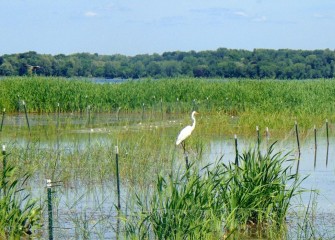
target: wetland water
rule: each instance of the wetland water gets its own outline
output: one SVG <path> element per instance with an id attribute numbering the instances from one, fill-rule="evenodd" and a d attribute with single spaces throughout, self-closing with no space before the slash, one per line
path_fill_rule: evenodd
<path id="1" fill-rule="evenodd" d="M 162 121 L 158 120 L 150 123 L 141 122 L 144 118 L 139 114 L 125 114 L 121 115 L 111 114 L 94 114 L 88 127 L 88 114 L 61 114 L 58 118 L 57 114 L 45 115 L 30 115 L 29 118 L 33 139 L 27 135 L 26 118 L 22 115 L 6 116 L 5 124 L 1 133 L 1 144 L 5 144 L 11 149 L 11 145 L 15 145 L 25 151 L 35 151 L 31 157 L 42 157 L 46 162 L 50 160 L 45 155 L 52 156 L 53 163 L 57 157 L 62 161 L 69 161 L 64 155 L 73 155 L 73 161 L 80 161 L 83 159 L 77 159 L 77 153 L 96 148 L 100 149 L 105 146 L 112 152 L 117 141 L 114 138 L 114 133 L 150 131 L 157 131 L 167 128 L 172 128 L 172 131 L 161 131 L 163 135 L 168 133 L 168 138 L 174 137 L 180 129 L 180 121 L 179 116 L 169 115 Z M 115 206 L 117 201 L 115 177 L 112 173 L 101 178 L 95 176 L 101 174 L 102 168 L 99 173 L 81 172 L 80 163 L 71 172 L 70 176 L 64 175 L 65 169 L 59 170 L 55 178 L 61 183 L 54 187 L 54 236 L 58 239 L 75 239 L 87 236 L 93 239 L 114 239 L 117 226 L 117 212 Z M 327 148 L 327 140 L 323 135 L 317 139 L 317 148 L 315 152 L 315 144 L 313 136 L 309 136 L 301 142 L 301 154 L 299 162 L 299 172 L 301 177 L 308 176 L 301 186 L 307 190 L 316 190 L 316 194 L 304 193 L 300 199 L 293 199 L 291 210 L 291 218 L 287 219 L 291 227 L 290 232 L 295 232 L 296 216 L 300 209 L 307 208 L 312 200 L 315 205 L 313 223 L 318 234 L 322 236 L 335 236 L 334 230 L 335 220 L 335 193 L 333 189 L 335 184 L 335 137 L 331 137 Z M 210 141 L 201 156 L 201 160 L 194 151 L 188 156 L 192 162 L 196 160 L 202 165 L 220 160 L 227 162 L 235 159 L 235 152 L 234 137 L 226 136 L 218 140 L 216 136 Z M 121 181 L 121 200 L 122 206 L 125 211 L 132 200 L 131 194 L 140 191 L 147 191 L 149 183 L 137 184 L 136 179 L 132 179 L 125 168 Z M 35 176 L 32 182 L 32 195 L 43 203 L 46 198 L 45 180 L 50 177 L 49 171 L 35 169 Z M 289 152 L 293 159 L 293 172 L 297 167 L 297 145 L 294 134 L 290 134 L 283 140 L 270 138 L 269 142 L 279 140 L 274 149 Z M 248 139 L 238 138 L 238 149 L 240 153 L 256 142 L 255 139 Z M 78 156 L 88 158 L 83 164 L 96 161 L 94 166 L 99 166 L 100 162 L 95 158 L 99 153 L 91 154 L 89 150 L 86 154 Z M 57 125 L 57 118 L 61 127 L 60 134 L 50 136 L 49 128 Z M 176 154 L 175 167 L 180 168 L 184 167 L 184 162 L 181 155 Z M 144 174 L 146 166 L 137 165 L 133 168 L 144 168 Z M 157 164 L 155 168 L 159 168 L 170 166 Z M 44 229 L 43 236 L 47 236 L 47 225 Z M 52 154 L 39 154 L 50 150 Z M 159 173 L 156 169 L 147 174 Z M 105 155 L 114 158 L 113 153 Z M 129 154 L 120 151 L 120 155 Z M 106 159 L 113 164 L 113 159 Z M 45 168 L 51 163 L 45 163 Z M 88 181 L 81 175 L 86 175 Z M 264 141 L 261 145 L 267 145 Z M 107 170 L 112 171 L 113 167 Z M 171 145 L 175 144 L 171 140 Z"/>

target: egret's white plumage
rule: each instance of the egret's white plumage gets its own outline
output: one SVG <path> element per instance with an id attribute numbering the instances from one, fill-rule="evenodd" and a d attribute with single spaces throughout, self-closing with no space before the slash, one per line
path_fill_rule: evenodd
<path id="1" fill-rule="evenodd" d="M 183 142 L 186 138 L 190 136 L 195 127 L 196 123 L 195 114 L 199 114 L 195 111 L 193 111 L 191 115 L 191 117 L 193 121 L 192 125 L 189 125 L 182 129 L 178 136 L 176 141 L 176 145 L 178 145 Z"/>

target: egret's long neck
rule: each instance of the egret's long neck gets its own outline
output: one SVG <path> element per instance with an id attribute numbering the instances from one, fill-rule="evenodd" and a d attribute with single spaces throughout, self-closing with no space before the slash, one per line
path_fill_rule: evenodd
<path id="1" fill-rule="evenodd" d="M 192 131 L 194 129 L 196 124 L 196 120 L 194 114 L 192 114 L 192 118 L 193 122 L 191 128 L 192 126 Z"/>

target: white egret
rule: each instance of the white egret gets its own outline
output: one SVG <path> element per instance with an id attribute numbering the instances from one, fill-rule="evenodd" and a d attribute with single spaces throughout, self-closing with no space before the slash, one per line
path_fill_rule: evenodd
<path id="1" fill-rule="evenodd" d="M 181 144 L 184 150 L 184 154 L 186 152 L 185 147 L 185 140 L 190 136 L 193 131 L 195 127 L 196 123 L 195 115 L 199 113 L 195 111 L 193 111 L 191 115 L 192 121 L 193 121 L 192 125 L 189 125 L 182 129 L 179 134 L 176 141 L 176 145 L 177 145 Z"/>

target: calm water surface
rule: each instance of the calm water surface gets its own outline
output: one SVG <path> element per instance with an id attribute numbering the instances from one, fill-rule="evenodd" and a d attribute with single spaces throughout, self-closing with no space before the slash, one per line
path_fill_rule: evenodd
<path id="1" fill-rule="evenodd" d="M 69 187 L 59 186 L 54 189 L 55 203 L 54 201 L 55 219 L 54 234 L 59 239 L 81 238 L 84 226 L 89 233 L 91 238 L 115 239 L 116 219 L 117 214 L 115 210 L 116 196 L 115 182 L 113 181 L 94 183 L 89 186 L 78 181 L 71 183 Z M 304 193 L 301 199 L 293 199 L 291 211 L 295 213 L 304 206 L 307 207 L 312 199 L 317 205 L 315 218 L 322 226 L 317 227 L 319 232 L 334 230 L 335 220 L 335 138 L 330 138 L 328 147 L 326 138 L 322 136 L 317 139 L 317 150 L 313 137 L 301 142 L 301 154 L 299 162 L 299 172 L 301 177 L 309 176 L 301 185 L 307 190 L 316 190 L 317 195 L 313 195 L 309 192 Z M 69 123 L 80 126 L 74 131 L 70 131 L 60 139 L 60 143 L 51 142 L 46 138 L 40 143 L 42 148 L 58 147 L 64 152 L 71 152 L 74 147 L 78 148 L 94 147 L 94 144 L 108 144 L 110 133 L 116 126 L 121 132 L 124 125 L 117 126 L 118 121 L 122 118 L 127 124 L 127 128 L 138 132 L 138 123 L 144 120 L 142 114 L 93 114 L 88 122 L 88 112 L 80 114 L 67 114 L 34 115 L 29 117 L 30 125 L 33 128 L 37 126 L 41 127 L 56 126 L 58 122 L 62 127 Z M 207 150 L 203 153 L 201 165 L 209 162 L 221 161 L 228 162 L 235 159 L 235 150 L 234 139 L 231 135 L 221 139 L 210 142 Z M 25 115 L 17 115 L 7 116 L 1 138 L 2 144 L 9 144 L 14 141 L 24 147 L 27 143 L 26 137 L 19 137 L 27 126 Z M 294 160 L 292 170 L 296 172 L 298 160 L 297 144 L 294 136 L 290 136 L 284 140 L 277 141 L 275 151 L 280 150 L 284 152 L 289 152 Z M 125 180 L 123 181 L 121 201 L 124 207 L 132 192 L 137 191 Z M 40 181 L 38 187 L 33 191 L 33 195 L 44 201 L 46 195 L 45 182 Z M 178 124 L 174 116 L 170 116 L 166 121 L 156 121 L 155 126 L 161 128 Z M 238 152 L 248 149 L 254 140 L 238 138 Z M 72 142 L 73 136 L 82 140 L 75 144 Z M 8 128 L 14 129 L 16 134 L 8 134 Z M 190 154 L 190 162 L 197 157 Z M 267 142 L 262 142 L 262 146 L 266 147 Z M 269 142 L 275 141 L 277 139 L 270 139 Z M 151 129 L 148 124 L 146 130 Z M 184 165 L 183 160 L 178 163 Z"/>

